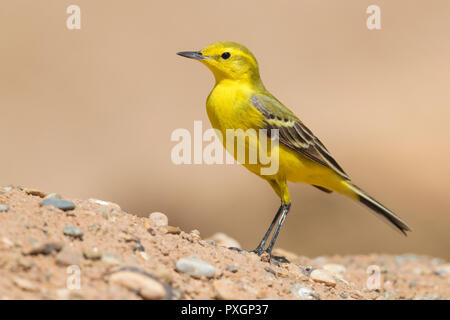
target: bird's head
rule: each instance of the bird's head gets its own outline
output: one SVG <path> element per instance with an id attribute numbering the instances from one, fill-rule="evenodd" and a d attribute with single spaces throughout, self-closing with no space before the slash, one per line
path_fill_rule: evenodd
<path id="1" fill-rule="evenodd" d="M 244 46 L 234 42 L 217 42 L 212 44 L 211 44 L 199 51 L 193 51 L 177 52 L 178 55 L 189 58 L 198 60 L 209 68 L 213 73 L 217 82 L 226 79 L 244 81 L 248 81 L 254 83 L 260 83 L 260 78 L 258 64 L 253 54 Z"/>

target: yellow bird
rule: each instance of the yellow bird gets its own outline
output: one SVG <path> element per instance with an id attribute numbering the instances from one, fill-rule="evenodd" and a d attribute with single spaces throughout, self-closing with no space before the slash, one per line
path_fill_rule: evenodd
<path id="1" fill-rule="evenodd" d="M 338 163 L 334 159 L 324 145 L 302 122 L 296 115 L 279 101 L 266 89 L 261 80 L 257 61 L 254 56 L 245 46 L 232 42 L 216 42 L 199 51 L 188 51 L 176 53 L 181 56 L 198 60 L 211 70 L 215 78 L 215 85 L 207 100 L 207 113 L 213 127 L 225 137 L 227 129 L 239 130 L 258 129 L 278 129 L 279 145 L 277 150 L 279 157 L 279 167 L 277 173 L 270 175 L 261 175 L 262 163 L 242 164 L 249 170 L 269 182 L 276 193 L 281 199 L 281 205 L 266 233 L 254 252 L 260 255 L 265 251 L 270 255 L 282 225 L 291 207 L 291 203 L 287 185 L 287 181 L 304 183 L 312 185 L 323 191 L 330 193 L 334 191 L 361 202 L 399 229 L 404 234 L 411 229 L 397 215 L 374 199 L 354 184 Z M 246 149 L 259 147 L 253 144 L 259 144 L 258 139 L 250 139 L 246 144 Z M 277 225 L 268 247 L 264 249 L 269 236 L 277 221 Z"/>

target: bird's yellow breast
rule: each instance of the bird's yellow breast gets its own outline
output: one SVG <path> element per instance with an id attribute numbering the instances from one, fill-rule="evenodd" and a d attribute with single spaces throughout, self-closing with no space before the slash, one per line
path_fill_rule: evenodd
<path id="1" fill-rule="evenodd" d="M 216 85 L 208 97 L 207 102 L 207 113 L 213 127 L 219 130 L 224 134 L 226 129 L 241 129 L 246 130 L 250 128 L 255 128 L 255 124 L 262 123 L 264 119 L 262 115 L 249 104 L 250 98 L 254 90 L 248 85 L 233 81 L 227 81 L 225 80 Z"/>

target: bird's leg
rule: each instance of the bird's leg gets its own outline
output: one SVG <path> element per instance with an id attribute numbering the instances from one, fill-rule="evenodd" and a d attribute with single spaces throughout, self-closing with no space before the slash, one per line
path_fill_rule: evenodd
<path id="1" fill-rule="evenodd" d="M 253 252 L 259 255 L 261 255 L 264 251 L 264 247 L 267 240 L 274 226 L 280 215 L 283 210 L 283 203 L 279 208 L 270 226 L 266 232 L 263 238 L 257 247 L 257 248 L 252 251 Z"/>
<path id="2" fill-rule="evenodd" d="M 291 203 L 287 203 L 289 204 L 282 204 L 281 209 L 282 212 L 273 236 L 270 242 L 268 247 L 265 251 L 272 257 L 271 253 L 276 240 L 278 236 L 282 226 L 290 209 L 291 205 Z M 288 260 L 286 259 L 284 258 L 284 260 Z M 278 257 L 273 257 L 276 258 Z"/>

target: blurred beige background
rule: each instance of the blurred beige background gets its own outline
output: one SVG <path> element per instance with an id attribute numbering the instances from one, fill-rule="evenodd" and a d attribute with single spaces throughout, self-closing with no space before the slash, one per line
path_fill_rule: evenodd
<path id="1" fill-rule="evenodd" d="M 143 215 L 159 210 L 169 215 L 170 223 L 188 231 L 197 227 L 205 237 L 219 230 L 237 239 L 249 250 L 261 239 L 280 202 L 267 184 L 238 165 L 173 165 L 170 158 L 172 131 L 177 128 L 193 129 L 193 120 L 203 120 L 206 128 L 210 128 L 205 109 L 205 100 L 213 85 L 213 77 L 203 65 L 174 55 L 177 51 L 199 49 L 212 42 L 226 40 L 241 42 L 248 46 L 258 58 L 264 83 L 271 92 L 299 115 L 327 146 L 345 169 L 359 185 L 396 212 L 409 223 L 414 231 L 405 239 L 360 205 L 335 194 L 328 195 L 306 185 L 290 185 L 293 206 L 278 242 L 278 246 L 306 255 L 382 252 L 393 253 L 414 252 L 449 258 L 450 199 L 449 195 L 450 157 L 450 58 L 450 1 L 414 1 L 409 0 L 297 1 L 168 1 L 8 0 L 0 3 L 0 185 L 22 185 L 77 198 L 96 198 L 117 202 L 128 212 Z M 371 3 L 381 6 L 382 30 L 370 32 L 366 27 L 366 9 Z M 80 5 L 82 12 L 81 30 L 70 31 L 66 27 L 66 7 L 71 4 Z"/>

